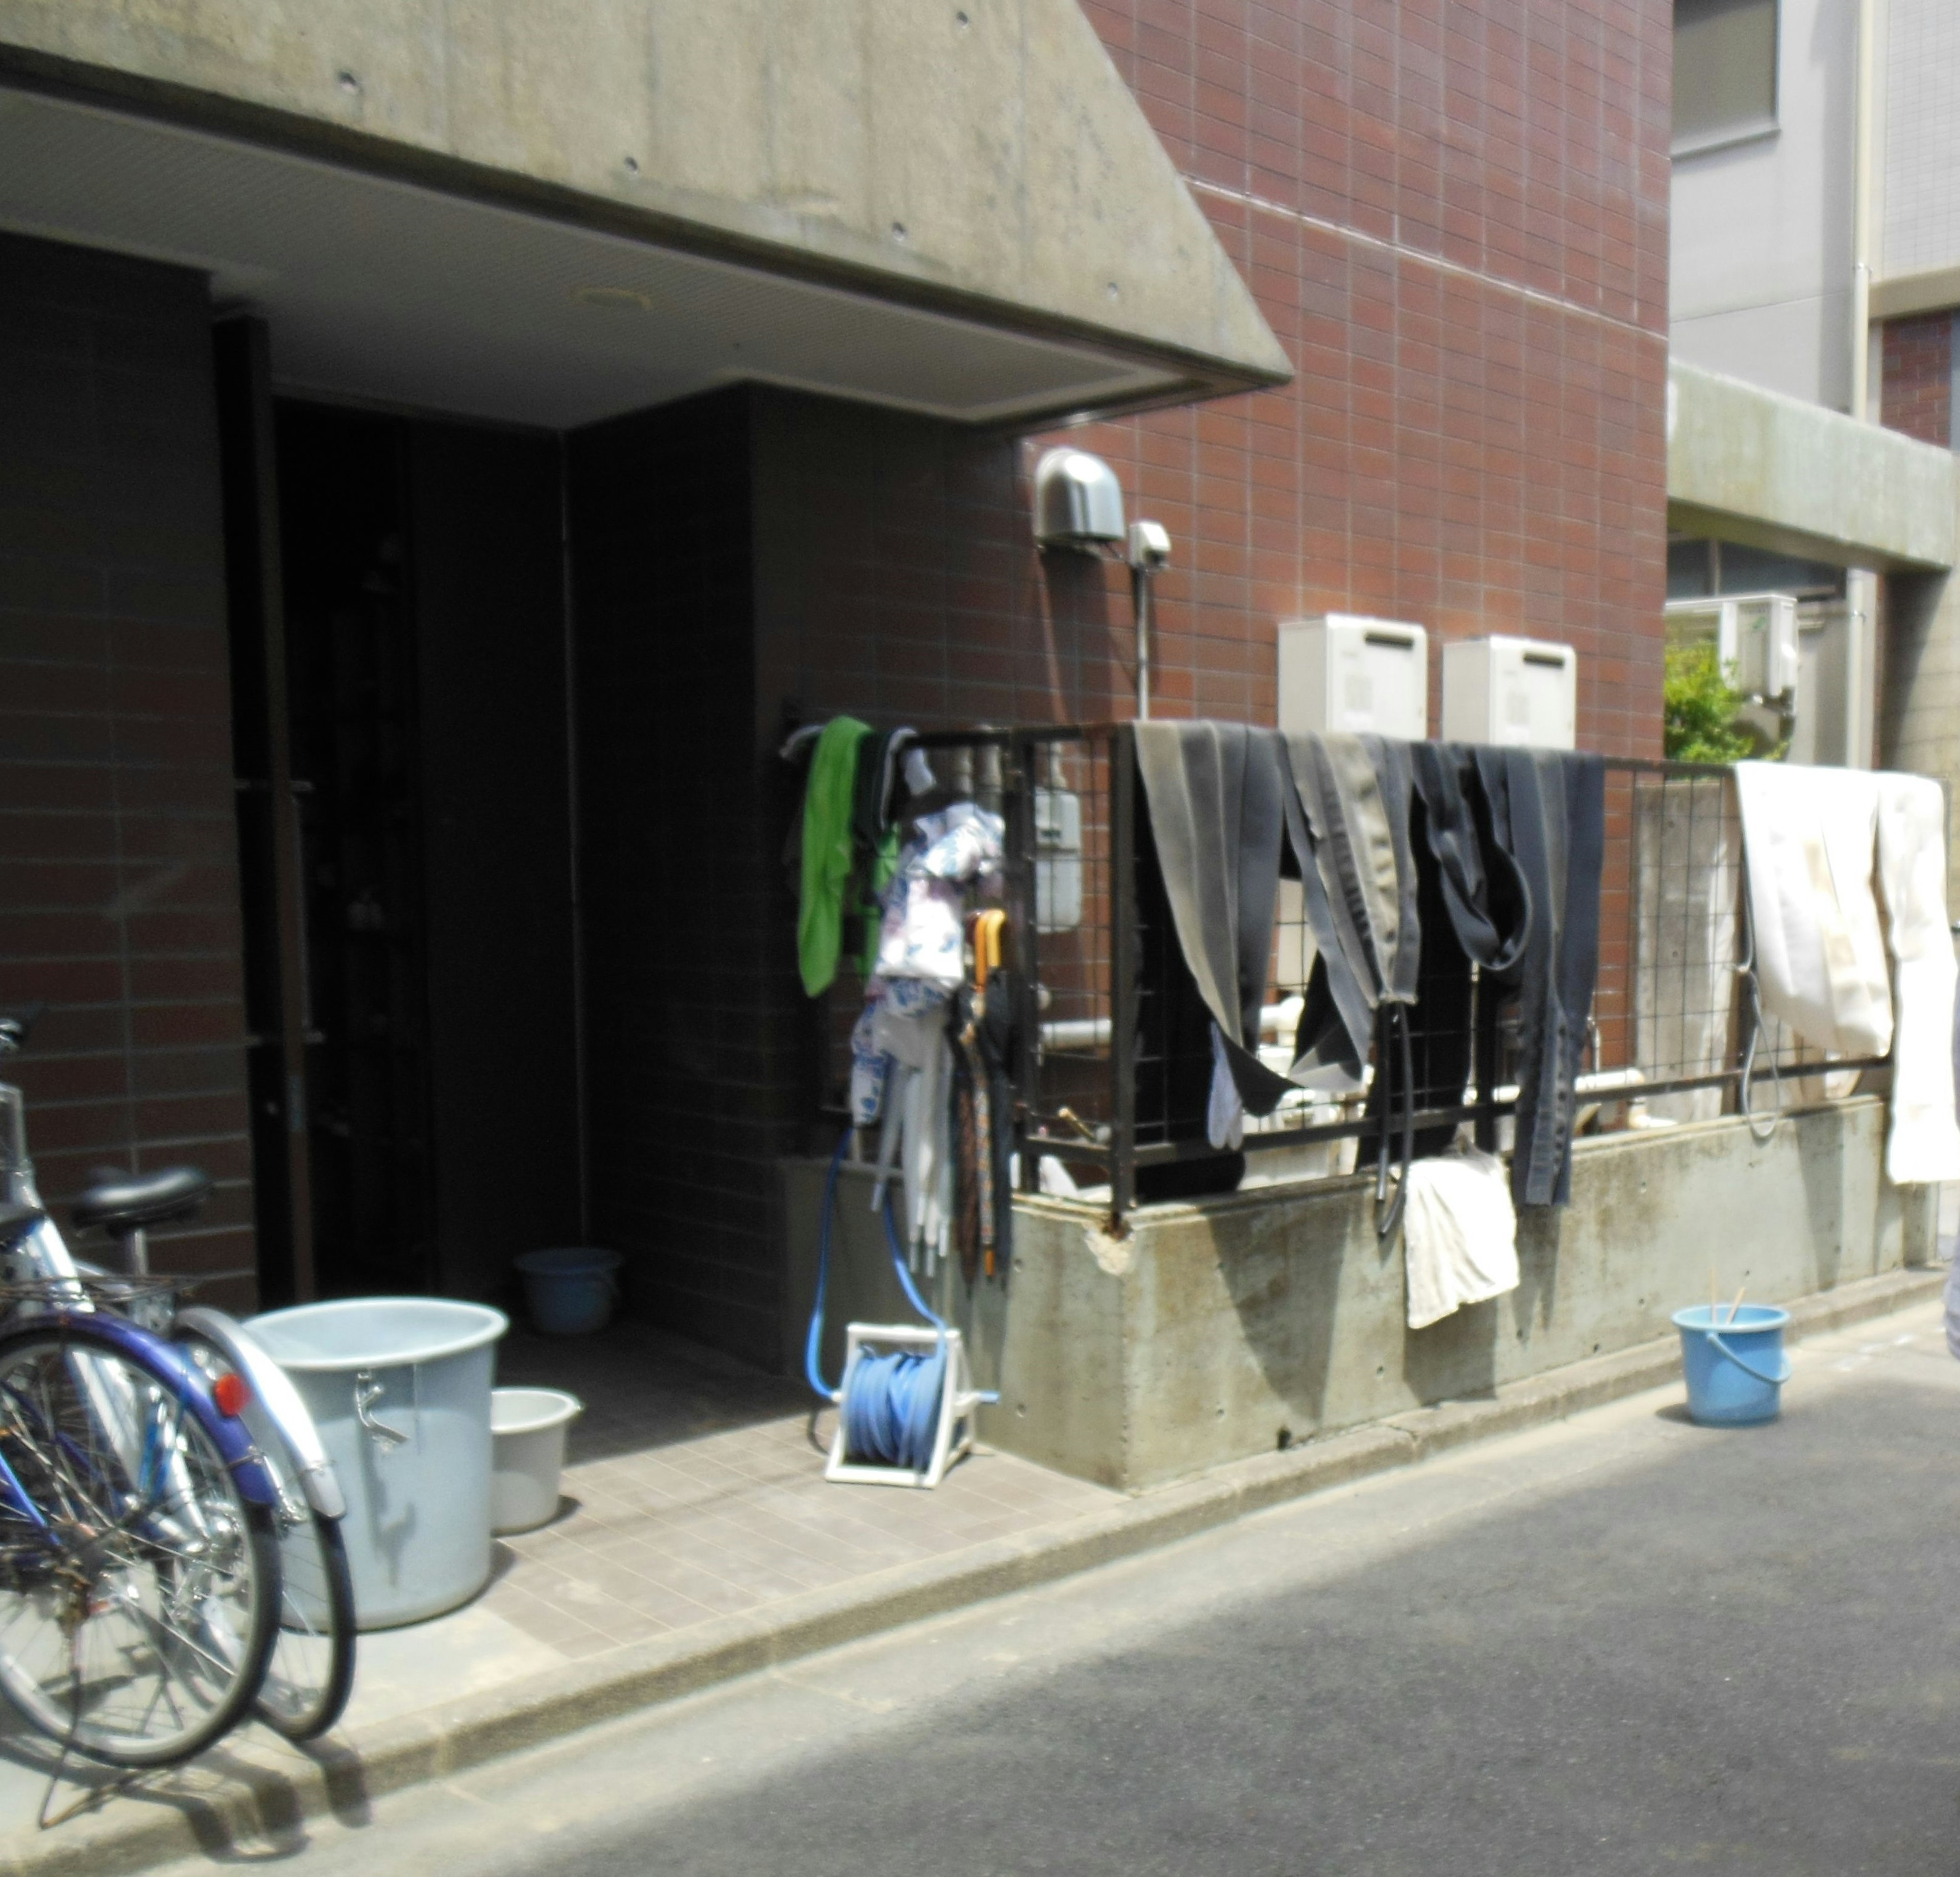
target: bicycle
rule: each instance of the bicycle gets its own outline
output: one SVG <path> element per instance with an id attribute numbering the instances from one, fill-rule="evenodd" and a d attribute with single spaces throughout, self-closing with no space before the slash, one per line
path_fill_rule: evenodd
<path id="1" fill-rule="evenodd" d="M 14 1317 L 0 1333 L 0 1378 L 14 1341 L 52 1320 L 68 1342 L 88 1348 L 64 1364 L 80 1378 L 82 1417 L 110 1455 L 129 1466 L 136 1426 L 157 1420 L 162 1395 L 154 1380 L 147 1392 L 126 1377 L 110 1385 L 96 1372 L 102 1337 L 125 1345 L 119 1310 L 153 1361 L 169 1352 L 164 1382 L 207 1440 L 214 1438 L 240 1487 L 252 1481 L 240 1545 L 260 1584 L 248 1634 L 217 1637 L 209 1653 L 231 1671 L 221 1693 L 199 1703 L 173 1734 L 138 1739 L 83 1718 L 81 1669 L 71 1669 L 75 1695 L 67 1742 L 95 1757 L 124 1765 L 170 1764 L 207 1746 L 254 1707 L 266 1722 L 291 1739 L 313 1738 L 337 1720 L 352 1687 L 354 1627 L 352 1587 L 339 1525 L 345 1503 L 317 1430 L 288 1379 L 232 1318 L 202 1306 L 175 1311 L 173 1288 L 148 1274 L 147 1230 L 193 1214 L 210 1188 L 206 1176 L 189 1167 L 98 1180 L 75 1205 L 77 1225 L 101 1227 L 122 1246 L 126 1271 L 119 1276 L 75 1261 L 40 1202 L 26 1147 L 24 1099 L 18 1089 L 0 1083 L 0 1220 L 13 1220 L 2 1245 L 14 1300 Z M 7 1676 L 7 1549 L 0 1529 L 0 1685 L 36 1725 L 52 1732 L 44 1679 L 17 1689 Z M 180 1497 L 196 1471 L 177 1449 L 198 1443 L 180 1417 L 169 1439 L 156 1430 Z M 23 1047 L 36 1010 L 0 1011 L 0 1058 Z M 154 1700 L 170 1694 L 175 1683 L 159 1656 Z M 77 1635 L 97 1612 L 87 1605 L 67 1618 Z M 269 1567 L 256 1554 L 261 1513 L 270 1552 Z M 0 1380 L 0 1417 L 18 1406 Z M 8 1425 L 0 1418 L 0 1459 L 4 1459 Z"/>

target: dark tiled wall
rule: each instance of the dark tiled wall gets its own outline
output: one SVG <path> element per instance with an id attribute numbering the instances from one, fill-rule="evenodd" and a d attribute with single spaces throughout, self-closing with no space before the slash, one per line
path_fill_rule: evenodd
<path id="1" fill-rule="evenodd" d="M 1925 442 L 1949 448 L 1954 443 L 1951 409 L 1953 313 L 1944 312 L 1888 321 L 1883 327 L 1881 414 L 1883 424 Z"/>
<path id="2" fill-rule="evenodd" d="M 782 830 L 764 816 L 756 743 L 749 394 L 740 389 L 593 428 L 571 438 L 568 451 L 577 670 L 590 1167 L 594 1241 L 627 1254 L 629 1296 L 638 1313 L 773 1366 L 779 1265 L 771 1210 L 774 1160 L 789 1143 L 797 1117 L 768 1006 L 788 956 L 772 869 Z"/>
<path id="3" fill-rule="evenodd" d="M 45 1195 L 63 1201 L 97 1163 L 146 1168 L 185 1159 L 204 1165 L 221 1184 L 202 1220 L 155 1242 L 161 1268 L 242 1276 L 209 1294 L 234 1306 L 250 1303 L 253 1271 L 221 525 L 208 305 L 202 277 L 187 271 L 0 236 L 0 1003 L 46 998 L 52 1007 L 18 1067 Z"/>

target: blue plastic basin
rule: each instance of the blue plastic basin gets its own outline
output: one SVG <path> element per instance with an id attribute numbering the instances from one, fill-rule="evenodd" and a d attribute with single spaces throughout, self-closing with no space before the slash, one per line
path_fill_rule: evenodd
<path id="1" fill-rule="evenodd" d="M 528 1313 L 536 1329 L 547 1335 L 588 1335 L 603 1328 L 612 1319 L 620 1294 L 616 1272 L 622 1259 L 617 1252 L 596 1248 L 570 1247 L 542 1249 L 522 1254 L 514 1261 L 523 1282 Z"/>

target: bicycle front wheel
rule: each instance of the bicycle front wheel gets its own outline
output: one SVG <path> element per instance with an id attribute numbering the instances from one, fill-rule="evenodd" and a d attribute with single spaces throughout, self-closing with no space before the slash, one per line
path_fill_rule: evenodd
<path id="1" fill-rule="evenodd" d="M 277 1420 L 254 1395 L 243 1408 L 242 1417 L 272 1478 L 280 1500 L 276 1515 L 282 1591 L 277 1632 L 256 1706 L 258 1716 L 290 1740 L 306 1741 L 327 1731 L 339 1717 L 351 1692 L 355 1668 L 355 1617 L 352 1579 L 339 1522 L 315 1512 L 305 1497 L 298 1462 Z M 180 1330 L 179 1340 L 204 1372 L 215 1379 L 233 1371 L 232 1360 L 212 1338 L 194 1328 Z"/>
<path id="2" fill-rule="evenodd" d="M 244 1500 L 215 1442 L 186 1402 L 181 1382 L 161 1362 L 153 1370 L 108 1335 L 72 1323 L 43 1331 L 30 1329 L 0 1343 L 0 1689 L 33 1726 L 64 1745 L 115 1765 L 148 1768 L 175 1764 L 209 1745 L 243 1716 L 259 1688 L 274 1637 L 278 1605 L 278 1555 L 269 1513 Z"/>

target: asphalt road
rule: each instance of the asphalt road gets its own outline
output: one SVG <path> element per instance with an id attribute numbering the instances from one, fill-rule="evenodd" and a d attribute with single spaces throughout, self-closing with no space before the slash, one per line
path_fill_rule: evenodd
<path id="1" fill-rule="evenodd" d="M 311 1877 L 416 1871 L 588 1877 L 668 1871 L 697 1877 L 939 1877 L 940 1873 L 1449 1873 L 1450 1877 L 1707 1871 L 1892 1874 L 1960 1872 L 1960 1631 L 1955 1591 L 1960 1516 L 1960 1375 L 1924 1308 L 1803 1350 L 1785 1419 L 1770 1429 L 1721 1433 L 1689 1427 L 1652 1395 L 1262 1516 L 1159 1554 L 745 1682 L 317 1829 L 294 1864 Z"/>

